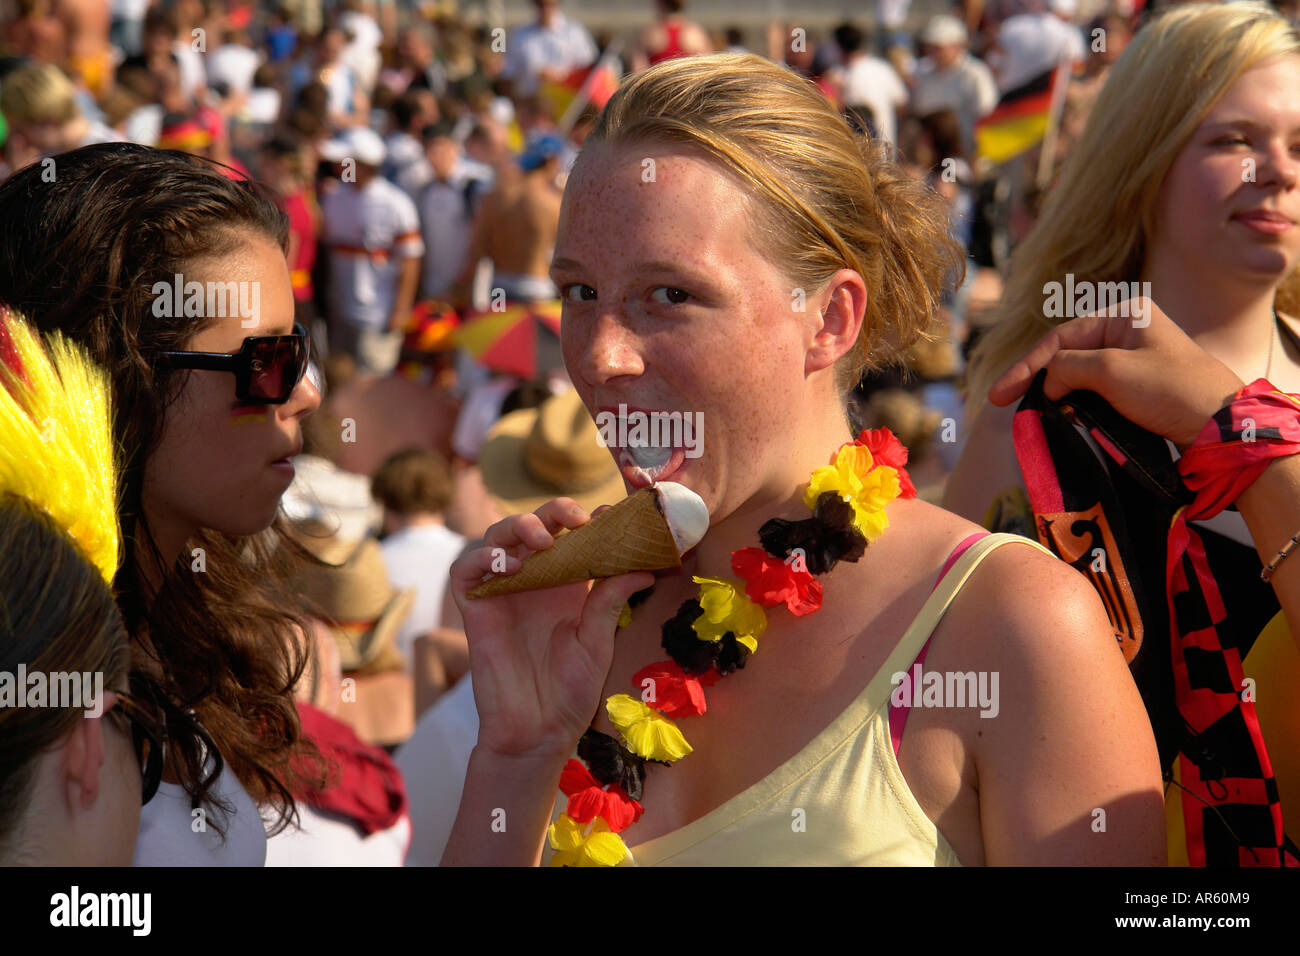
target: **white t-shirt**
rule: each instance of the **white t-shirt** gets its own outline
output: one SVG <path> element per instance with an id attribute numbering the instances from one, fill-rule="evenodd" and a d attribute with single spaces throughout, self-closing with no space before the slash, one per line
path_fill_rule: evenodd
<path id="1" fill-rule="evenodd" d="M 240 117 L 246 122 L 258 124 L 274 124 L 280 115 L 282 102 L 280 90 L 272 87 L 255 87 L 250 90 Z"/>
<path id="2" fill-rule="evenodd" d="M 912 0 L 876 0 L 876 9 L 877 21 L 884 29 L 897 31 L 902 29 L 906 21 L 910 6 Z"/>
<path id="3" fill-rule="evenodd" d="M 426 251 L 423 266 L 421 287 L 424 297 L 444 297 L 466 264 L 472 237 L 473 219 L 466 202 L 466 192 L 476 180 L 479 197 L 488 191 L 490 183 L 479 171 L 480 164 L 462 159 L 447 182 L 433 182 L 431 177 L 420 190 L 417 204 Z"/>
<path id="4" fill-rule="evenodd" d="M 324 866 L 397 867 L 403 866 L 411 838 L 411 822 L 405 814 L 390 828 L 364 836 L 353 823 L 338 815 L 314 808 L 298 800 L 300 828 L 289 827 L 267 840 L 265 865 L 269 867 Z"/>
<path id="5" fill-rule="evenodd" d="M 346 11 L 339 15 L 339 25 L 351 38 L 346 45 L 368 50 L 377 49 L 381 46 L 383 38 L 382 30 L 373 17 L 358 11 Z"/>
<path id="6" fill-rule="evenodd" d="M 123 128 L 128 141 L 148 146 L 157 146 L 166 109 L 160 104 L 149 103 L 136 108 L 127 117 Z"/>
<path id="7" fill-rule="evenodd" d="M 932 113 L 950 109 L 956 112 L 968 147 L 973 147 L 975 123 L 995 108 L 999 98 L 998 88 L 991 71 L 986 64 L 967 53 L 946 70 L 939 70 L 929 58 L 923 59 L 918 66 L 912 92 L 911 112 L 914 116 L 922 117 Z"/>
<path id="8" fill-rule="evenodd" d="M 143 20 L 148 10 L 149 0 L 111 0 L 110 7 L 113 18 L 118 18 L 129 21 Z"/>
<path id="9" fill-rule="evenodd" d="M 236 44 L 224 44 L 211 53 L 207 60 L 207 78 L 210 86 L 224 81 L 230 95 L 247 93 L 252 87 L 252 78 L 262 61 L 262 56 L 256 51 L 248 47 Z"/>
<path id="10" fill-rule="evenodd" d="M 382 41 L 382 31 L 373 18 L 357 11 L 345 11 L 340 17 L 340 26 L 354 38 L 342 48 L 340 59 L 351 67 L 363 89 L 369 92 L 373 90 L 382 66 L 382 58 L 379 51 Z"/>
<path id="11" fill-rule="evenodd" d="M 478 737 L 479 722 L 470 675 L 466 675 L 421 717 L 411 738 L 399 749 L 394 758 L 405 780 L 409 800 L 412 831 L 407 866 L 438 866 L 456 819 L 470 757 Z"/>
<path id="12" fill-rule="evenodd" d="M 870 55 L 860 55 L 851 60 L 843 72 L 843 102 L 848 107 L 865 106 L 871 110 L 878 135 L 892 143 L 896 142 L 896 110 L 907 103 L 908 95 L 906 87 L 889 61 Z"/>
<path id="13" fill-rule="evenodd" d="M 1050 13 L 1027 13 L 1011 17 L 1003 22 L 997 35 L 996 44 L 1000 51 L 990 54 L 990 61 L 996 64 L 998 90 L 1004 93 L 1023 85 L 1057 66 L 1061 60 L 1076 61 L 1087 56 L 1082 34 L 1079 29 Z"/>
<path id="14" fill-rule="evenodd" d="M 335 304 L 341 317 L 350 323 L 382 329 L 387 325 L 396 295 L 402 265 L 405 259 L 422 256 L 424 251 L 417 211 L 409 197 L 396 186 L 377 175 L 363 187 L 345 182 L 322 199 L 322 241 L 331 247 L 331 274 Z"/>
<path id="15" fill-rule="evenodd" d="M 201 807 L 202 814 L 191 809 L 191 798 L 179 784 L 162 783 L 154 797 L 142 809 L 139 833 L 133 862 L 135 866 L 264 866 L 267 853 L 267 841 L 263 822 L 256 805 L 227 764 L 225 765 L 212 792 L 233 807 L 233 812 L 216 820 L 225 831 L 224 841 L 215 830 L 207 807 Z"/>
<path id="16" fill-rule="evenodd" d="M 523 97 L 536 93 L 539 87 L 541 70 L 547 67 L 556 68 L 566 73 L 594 62 L 598 51 L 590 34 L 584 26 L 557 13 L 551 26 L 543 27 L 538 22 L 518 28 L 509 38 L 502 76 L 514 80 L 516 92 Z"/>
<path id="17" fill-rule="evenodd" d="M 173 49 L 178 61 L 180 92 L 187 101 L 193 99 L 197 91 L 204 86 L 206 78 L 203 59 L 204 55 L 193 49 L 188 38 L 177 39 Z"/>
<path id="18" fill-rule="evenodd" d="M 402 174 L 413 165 L 427 162 L 421 140 L 404 130 L 393 130 L 385 137 L 386 157 L 383 169 L 384 176 L 400 187 L 402 183 Z"/>
<path id="19" fill-rule="evenodd" d="M 468 461 L 477 461 L 479 453 L 491 428 L 501 416 L 501 409 L 505 399 L 519 385 L 515 380 L 507 377 L 496 377 L 472 386 L 464 398 L 453 432 L 452 446 L 455 453 Z"/>
<path id="20" fill-rule="evenodd" d="M 386 537 L 380 545 L 393 587 L 400 590 L 415 589 L 416 596 L 409 614 L 396 634 L 396 644 L 406 658 L 409 669 L 413 664 L 413 643 L 416 637 L 439 627 L 451 564 L 456 560 L 465 544 L 465 537 L 441 525 L 417 525 L 402 529 Z"/>

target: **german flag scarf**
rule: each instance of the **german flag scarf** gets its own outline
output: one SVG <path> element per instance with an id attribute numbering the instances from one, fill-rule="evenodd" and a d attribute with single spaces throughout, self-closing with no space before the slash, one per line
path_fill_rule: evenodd
<path id="1" fill-rule="evenodd" d="M 1019 407 L 1012 426 L 1016 450 L 1041 542 L 1089 577 L 1101 596 L 1149 711 L 1165 768 L 1178 759 L 1189 863 L 1217 867 L 1300 865 L 1300 853 L 1286 838 L 1276 782 L 1243 672 L 1241 651 L 1201 539 L 1188 522 L 1207 520 L 1231 505 L 1275 457 L 1300 452 L 1300 401 L 1260 380 L 1243 389 L 1209 421 L 1175 468 L 1163 440 L 1132 425 L 1092 393 L 1075 392 L 1056 404 L 1045 399 L 1041 372 Z M 1146 509 L 1123 508 L 1119 488 L 1144 495 Z M 1172 663 L 1172 688 L 1163 707 L 1158 679 Z M 1168 657 L 1159 661 L 1158 631 L 1165 626 L 1167 611 Z M 1163 550 L 1141 542 L 1148 529 L 1163 537 Z M 1155 604 L 1163 589 L 1163 608 Z"/>

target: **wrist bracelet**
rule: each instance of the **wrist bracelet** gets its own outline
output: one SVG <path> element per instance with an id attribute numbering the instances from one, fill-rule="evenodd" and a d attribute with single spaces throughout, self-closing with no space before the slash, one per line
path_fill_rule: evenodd
<path id="1" fill-rule="evenodd" d="M 1267 565 L 1262 570 L 1260 575 L 1263 582 L 1269 582 L 1274 573 L 1283 561 L 1296 547 L 1300 542 L 1300 531 L 1298 531 Z"/>

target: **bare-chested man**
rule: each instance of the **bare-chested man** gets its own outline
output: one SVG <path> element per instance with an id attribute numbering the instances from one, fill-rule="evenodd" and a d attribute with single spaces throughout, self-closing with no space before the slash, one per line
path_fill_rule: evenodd
<path id="1" fill-rule="evenodd" d="M 549 277 L 550 261 L 558 227 L 562 190 L 557 183 L 560 172 L 562 143 L 558 137 L 546 136 L 534 143 L 519 161 L 524 175 L 501 182 L 483 198 L 475 223 L 467 264 L 458 284 L 461 289 L 468 287 L 479 259 L 486 257 L 493 261 L 493 288 L 503 289 L 507 301 L 528 302 L 552 300 L 558 295 Z"/>

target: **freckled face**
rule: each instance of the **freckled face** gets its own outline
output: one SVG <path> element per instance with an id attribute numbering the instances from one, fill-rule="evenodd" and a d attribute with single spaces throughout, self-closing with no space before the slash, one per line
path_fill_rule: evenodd
<path id="1" fill-rule="evenodd" d="M 189 375 L 179 399 L 167 409 L 162 442 L 146 464 L 144 492 L 150 511 L 185 526 L 207 528 L 243 536 L 258 532 L 271 525 L 280 499 L 292 479 L 292 470 L 271 463 L 295 452 L 301 446 L 301 420 L 320 405 L 320 394 L 305 375 L 286 404 L 246 406 L 235 398 L 235 376 L 227 371 L 195 370 L 179 374 Z M 243 328 L 238 314 L 217 318 L 183 347 L 188 351 L 237 353 L 244 337 L 289 334 L 293 331 L 294 303 L 286 260 L 280 248 L 267 238 L 250 234 L 237 253 L 187 265 L 182 272 L 186 282 L 258 282 L 259 308 L 255 327 Z"/>
<path id="2" fill-rule="evenodd" d="M 1162 186 L 1156 241 L 1172 245 L 1191 272 L 1198 268 L 1273 281 L 1287 274 L 1300 260 L 1300 109 L 1300 56 L 1277 57 L 1243 74 L 1216 103 L 1173 163 Z"/>
<path id="3" fill-rule="evenodd" d="M 679 145 L 635 144 L 619 147 L 589 144 L 569 181 L 563 202 L 551 273 L 563 299 L 562 343 L 568 372 L 593 417 L 622 403 L 634 409 L 703 413 L 703 454 L 661 477 L 687 485 L 703 498 L 716 522 L 768 485 L 781 488 L 782 441 L 798 421 L 795 412 L 808 388 L 804 362 L 810 334 L 805 313 L 794 313 L 791 280 L 759 254 L 752 240 L 745 194 L 736 182 L 697 150 Z"/>

